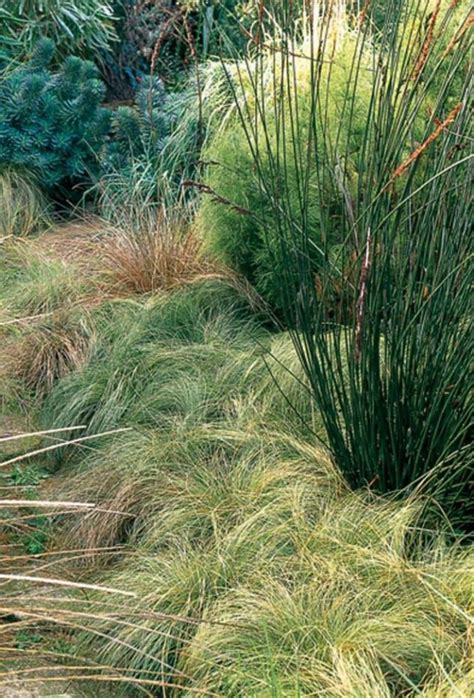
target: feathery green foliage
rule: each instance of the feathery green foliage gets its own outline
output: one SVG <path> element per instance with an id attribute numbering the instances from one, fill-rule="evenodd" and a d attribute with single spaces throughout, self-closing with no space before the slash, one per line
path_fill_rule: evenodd
<path id="1" fill-rule="evenodd" d="M 264 22 L 257 26 L 255 43 L 249 58 L 237 60 L 235 64 L 223 63 L 234 99 L 226 119 L 205 149 L 204 159 L 209 163 L 199 221 L 201 232 L 212 252 L 248 277 L 266 299 L 281 311 L 286 304 L 283 277 L 288 263 L 280 242 L 282 225 L 309 236 L 305 252 L 313 276 L 326 275 L 334 268 L 336 274 L 353 250 L 340 250 L 347 241 L 347 227 L 355 224 L 366 161 L 375 154 L 368 142 L 367 125 L 377 107 L 374 99 L 383 99 L 402 112 L 410 101 L 412 110 L 397 142 L 402 160 L 426 137 L 426 124 L 443 118 L 461 99 L 468 66 L 465 53 L 454 50 L 455 57 L 443 54 L 463 29 L 468 3 L 461 2 L 449 9 L 445 1 L 434 26 L 428 10 L 440 3 L 432 2 L 429 9 L 415 0 L 407 0 L 401 7 L 387 8 L 385 23 L 374 34 L 357 25 L 357 19 L 347 15 L 344 2 L 329 3 L 325 16 L 317 18 L 324 5 L 316 1 L 301 35 L 300 19 L 294 8 L 280 8 L 276 15 L 277 28 L 270 32 Z M 389 93 L 379 92 L 380 82 L 387 73 L 392 75 L 393 84 Z M 340 283 L 332 291 L 333 306 L 339 301 Z M 378 148 L 390 148 L 377 130 Z"/>
<path id="2" fill-rule="evenodd" d="M 331 265 L 333 248 L 343 242 L 341 223 L 341 189 L 332 183 L 320 181 L 319 164 L 345 175 L 350 190 L 355 186 L 357 154 L 362 146 L 372 89 L 371 55 L 369 50 L 361 51 L 355 35 L 342 27 L 337 30 L 341 35 L 328 42 L 325 58 L 321 62 L 320 81 L 327 87 L 317 95 L 322 124 L 316 124 L 319 134 L 325 126 L 329 129 L 325 137 L 313 142 L 311 115 L 315 97 L 311 87 L 312 62 L 305 54 L 309 38 L 301 49 L 296 45 L 291 83 L 283 61 L 275 51 L 269 51 L 261 61 L 252 59 L 225 67 L 236 101 L 230 115 L 206 148 L 205 159 L 210 162 L 206 185 L 211 189 L 204 196 L 199 216 L 199 226 L 211 252 L 244 274 L 274 307 L 281 310 L 285 301 L 282 281 L 286 260 L 280 249 L 278 219 L 283 213 L 272 199 L 270 189 L 284 201 L 293 220 L 299 219 L 301 205 L 298 195 L 302 162 L 308 170 L 307 226 L 311 233 L 309 252 L 313 274 Z M 341 113 L 341 102 L 348 93 L 354 96 L 350 114 Z M 299 123 L 283 144 L 281 129 L 291 129 L 291 121 L 296 115 Z M 344 144 L 345 154 L 332 153 L 330 144 L 339 139 Z M 360 72 L 355 74 L 352 67 L 356 58 L 360 63 Z M 281 158 L 277 163 L 272 155 L 273 151 L 279 151 Z M 323 216 L 331 223 L 325 227 L 321 220 Z M 259 166 L 255 168 L 254 159 L 258 152 Z M 248 130 L 254 128 L 251 144 Z M 254 98 L 254 89 L 263 101 Z"/>

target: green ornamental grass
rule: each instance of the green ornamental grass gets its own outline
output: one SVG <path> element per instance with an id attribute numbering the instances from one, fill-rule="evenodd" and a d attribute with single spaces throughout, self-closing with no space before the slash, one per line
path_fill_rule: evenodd
<path id="1" fill-rule="evenodd" d="M 235 244 L 237 265 L 263 289 L 271 280 L 278 295 L 271 297 L 287 321 L 327 435 L 325 442 L 352 487 L 369 486 L 383 493 L 426 485 L 453 514 L 457 502 L 467 498 L 470 466 L 472 459 L 470 431 L 473 417 L 472 384 L 469 360 L 473 350 L 472 315 L 472 199 L 470 191 L 473 164 L 468 145 L 473 136 L 469 110 L 472 76 L 468 7 L 463 3 L 387 2 L 384 22 L 373 34 L 369 6 L 356 18 L 347 13 L 343 3 L 314 4 L 304 45 L 293 40 L 293 16 L 283 11 L 277 31 L 255 46 L 249 59 L 224 68 L 234 96 L 235 134 L 217 134 L 214 147 L 234 152 L 229 160 L 216 158 L 222 174 L 213 183 L 217 195 L 204 200 L 201 219 L 205 235 L 214 231 L 222 253 Z M 244 164 L 243 178 L 229 170 L 230 161 Z M 225 189 L 234 185 L 238 198 Z"/>
<path id="2" fill-rule="evenodd" d="M 278 22 L 267 13 L 252 29 L 245 58 L 240 51 L 204 68 L 201 114 L 191 90 L 175 100 L 187 118 L 161 151 L 159 177 L 173 164 L 173 183 L 185 183 L 191 211 L 202 193 L 198 229 L 209 249 L 242 271 L 273 304 L 274 314 L 236 274 L 217 274 L 129 297 L 108 296 L 107 275 L 84 274 L 84 268 L 37 254 L 29 241 L 0 242 L 0 405 L 7 416 L 28 388 L 35 415 L 47 433 L 37 436 L 61 465 L 41 487 L 43 499 L 27 500 L 34 521 L 47 522 L 48 539 L 29 547 L 32 579 L 3 578 L 2 615 L 21 619 L 22 638 L 34 637 L 34 647 L 1 648 L 2 683 L 11 679 L 12 657 L 25 682 L 79 681 L 78 691 L 95 695 L 257 698 L 365 698 L 451 698 L 472 694 L 472 548 L 456 529 L 470 526 L 467 503 L 472 469 L 472 177 L 468 9 L 463 0 L 393 1 L 347 3 L 305 3 L 307 14 L 301 18 L 299 3 L 275 3 Z M 14 448 L 15 477 L 6 484 L 30 488 L 28 471 L 43 464 L 16 435 L 3 437 L 4 448 Z M 124 178 L 134 196 L 127 209 L 113 211 L 121 223 L 142 222 L 153 209 L 142 211 L 140 176 Z M 3 518 L 7 527 L 28 526 L 22 502 Z M 24 572 L 22 555 L 5 565 Z M 10 372 L 5 353 L 15 357 L 17 373 Z M 67 447 L 69 437 L 89 440 Z"/>

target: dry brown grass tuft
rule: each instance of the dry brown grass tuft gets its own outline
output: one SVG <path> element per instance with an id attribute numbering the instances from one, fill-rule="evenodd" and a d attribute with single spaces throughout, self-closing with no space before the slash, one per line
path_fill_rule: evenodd
<path id="1" fill-rule="evenodd" d="M 187 219 L 179 213 L 169 212 L 161 209 L 157 212 L 144 216 L 142 226 L 137 230 L 130 231 L 125 227 L 113 229 L 102 244 L 101 252 L 107 275 L 116 290 L 140 294 L 168 290 L 203 278 L 230 278 L 230 272 L 204 256 L 201 241 L 195 233 Z"/>
<path id="2" fill-rule="evenodd" d="M 100 271 L 100 242 L 107 233 L 108 225 L 96 217 L 92 216 L 85 217 L 59 224 L 45 234 L 34 238 L 30 241 L 31 249 L 48 259 L 74 264 L 76 268 L 84 270 L 90 275 L 91 270 L 95 273 Z"/>
<path id="3" fill-rule="evenodd" d="M 50 314 L 25 329 L 20 339 L 12 343 L 9 361 L 10 372 L 30 391 L 38 397 L 43 397 L 52 387 L 56 380 L 68 374 L 70 371 L 79 369 L 87 362 L 93 343 L 93 332 L 84 312 L 71 314 L 71 309 L 63 309 Z"/>

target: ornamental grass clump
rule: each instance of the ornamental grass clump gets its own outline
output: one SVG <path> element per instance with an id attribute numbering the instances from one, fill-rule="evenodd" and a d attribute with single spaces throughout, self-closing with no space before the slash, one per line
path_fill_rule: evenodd
<path id="1" fill-rule="evenodd" d="M 271 422 L 268 415 L 258 422 L 259 410 L 249 405 L 244 416 L 231 412 L 231 400 L 222 403 L 224 418 L 215 412 L 211 418 L 197 418 L 188 405 L 186 414 L 169 414 L 158 430 L 148 428 L 119 435 L 110 441 L 100 452 L 87 456 L 63 479 L 58 479 L 57 488 L 62 499 L 85 500 L 94 499 L 98 508 L 85 516 L 70 517 L 61 534 L 62 545 L 71 548 L 86 548 L 91 551 L 88 562 L 101 561 L 101 551 L 126 544 L 156 550 L 174 543 L 185 534 L 195 544 L 210 544 L 216 524 L 227 530 L 250 514 L 257 513 L 277 492 L 282 512 L 291 504 L 285 502 L 287 487 L 293 478 L 316 485 L 311 493 L 310 487 L 304 495 L 321 502 L 343 487 L 341 478 L 328 459 L 319 449 L 286 431 L 283 420 Z M 247 396 L 241 385 L 235 385 L 234 395 L 240 394 L 240 401 L 252 403 L 252 396 Z"/>
<path id="2" fill-rule="evenodd" d="M 267 332 L 257 324 L 257 315 L 252 313 L 252 297 L 228 281 L 211 279 L 198 282 L 165 294 L 152 296 L 145 300 L 116 300 L 103 305 L 93 314 L 98 339 L 89 360 L 82 370 L 71 374 L 59 382 L 47 397 L 42 407 L 43 421 L 50 427 L 86 425 L 89 434 L 124 425 L 160 425 L 166 422 L 167 415 L 185 413 L 194 404 L 193 414 L 200 421 L 221 413 L 223 397 L 232 386 L 232 362 L 239 359 L 243 351 L 254 347 L 260 337 L 264 342 Z"/>
<path id="3" fill-rule="evenodd" d="M 41 252 L 24 240 L 5 249 L 4 265 L 5 273 L 2 272 L 2 283 L 0 287 L 0 300 L 10 315 L 18 320 L 40 316 L 46 316 L 54 311 L 72 307 L 91 300 L 96 292 L 90 278 L 88 280 L 75 265 L 56 259 L 49 259 Z"/>
<path id="4" fill-rule="evenodd" d="M 109 282 L 118 292 L 140 294 L 166 291 L 195 281 L 216 278 L 231 278 L 231 274 L 223 267 L 211 262 L 203 253 L 201 239 L 197 236 L 187 215 L 180 209 L 173 210 L 162 206 L 144 207 L 136 216 L 122 215 L 122 219 L 117 221 L 116 225 L 109 229 L 101 247 L 104 270 Z"/>
<path id="5" fill-rule="evenodd" d="M 33 323 L 26 323 L 16 341 L 11 344 L 10 370 L 12 374 L 20 383 L 28 396 L 41 400 L 52 389 L 56 381 L 73 371 L 79 371 L 87 361 L 94 343 L 94 332 L 87 314 L 79 309 L 67 309 L 55 312 Z"/>
<path id="6" fill-rule="evenodd" d="M 0 330 L 2 373 L 17 385 L 19 405 L 26 401 L 31 406 L 30 400 L 41 401 L 59 379 L 74 370 L 79 370 L 87 361 L 94 343 L 94 326 L 90 309 L 102 301 L 106 293 L 92 273 L 87 276 L 83 268 L 66 260 L 45 256 L 44 237 L 33 240 L 12 239 L 6 241 L 2 250 L 0 293 Z"/>
<path id="7" fill-rule="evenodd" d="M 170 99 L 161 80 L 155 77 L 146 76 L 141 79 L 132 106 L 119 106 L 113 114 L 111 120 L 111 133 L 102 154 L 100 179 L 96 186 L 99 193 L 101 214 L 114 222 L 128 209 L 130 213 L 134 210 L 136 200 L 140 201 L 141 206 L 161 204 L 168 181 L 168 175 L 162 163 L 163 157 L 162 153 L 167 143 L 172 122 L 170 109 L 167 105 Z"/>
<path id="8" fill-rule="evenodd" d="M 318 693 L 339 698 L 370 694 L 384 698 L 422 695 L 433 698 L 466 693 L 472 680 L 471 658 L 472 554 L 465 546 L 446 546 L 443 533 L 432 532 L 429 546 L 418 524 L 422 501 L 396 502 L 347 491 L 339 482 L 331 463 L 317 448 L 310 451 L 301 443 L 303 458 L 292 461 L 283 447 L 279 456 L 263 451 L 233 452 L 230 444 L 217 472 L 214 463 L 195 460 L 175 469 L 169 481 L 165 470 L 154 472 L 163 485 L 164 517 L 151 513 L 158 531 L 134 531 L 133 547 L 115 546 L 76 548 L 58 563 L 48 553 L 47 574 L 23 577 L 7 575 L 2 611 L 21 616 L 22 628 L 38 632 L 63 631 L 75 654 L 35 651 L 35 679 L 52 677 L 48 658 L 55 657 L 55 666 L 63 677 L 75 676 L 83 689 L 112 691 L 125 696 L 141 695 L 143 686 L 170 695 L 286 696 Z M 87 517 L 101 514 L 95 503 L 59 500 L 38 503 L 43 509 Z M 78 576 L 77 563 L 99 554 L 116 565 L 87 581 Z M 145 438 L 132 436 L 128 458 L 144 455 Z M 214 500 L 210 482 L 214 481 L 221 496 Z M 137 541 L 150 533 L 149 541 L 137 548 Z M 7 648 L 7 663 L 16 654 Z M 121 441 L 115 456 L 127 445 Z"/>
<path id="9" fill-rule="evenodd" d="M 470 651 L 467 644 L 469 619 L 464 613 L 469 596 L 469 554 L 461 554 L 456 564 L 442 542 L 430 553 L 409 557 L 404 541 L 416 520 L 416 507 L 374 502 L 369 506 L 356 497 L 344 497 L 328 506 L 311 532 L 302 525 L 296 536 L 302 535 L 290 563 L 296 574 L 275 576 L 266 572 L 264 565 L 249 583 L 240 584 L 211 605 L 189 648 L 183 651 L 181 669 L 193 678 L 191 686 L 219 695 L 303 695 L 311 693 L 334 696 L 357 695 L 371 687 L 371 695 L 418 695 L 431 682 L 462 667 L 467 673 Z"/>
<path id="10" fill-rule="evenodd" d="M 330 486 L 332 465 L 316 449 L 304 464 L 278 459 L 267 460 L 263 450 L 252 462 L 226 455 L 221 459 L 219 498 L 213 500 L 213 490 L 206 486 L 216 476 L 215 463 L 198 462 L 173 473 L 167 485 L 164 477 L 163 515 L 154 517 L 155 527 L 146 546 L 124 557 L 123 564 L 100 579 L 102 584 L 136 593 L 112 614 L 98 613 L 101 601 L 90 599 L 80 644 L 84 657 L 92 656 L 123 679 L 122 695 L 134 695 L 134 682 L 150 679 L 167 684 L 172 694 L 201 692 L 207 695 L 301 695 L 318 692 L 333 696 L 355 695 L 368 685 L 380 696 L 416 695 L 450 678 L 468 680 L 471 555 L 468 550 L 446 547 L 442 536 L 433 539 L 431 548 L 421 545 L 418 521 L 421 503 L 380 501 Z"/>
<path id="11" fill-rule="evenodd" d="M 43 230 L 51 226 L 50 207 L 43 193 L 33 178 L 9 168 L 5 168 L 0 173 L 0 239 L 15 236 L 23 237 Z"/>
<path id="12" fill-rule="evenodd" d="M 325 442 L 351 487 L 369 487 L 383 493 L 425 487 L 456 517 L 469 521 L 468 512 L 455 504 L 468 499 L 473 417 L 472 384 L 468 358 L 473 352 L 471 209 L 472 156 L 468 149 L 474 132 L 469 110 L 473 68 L 469 58 L 468 10 L 465 3 L 435 3 L 436 25 L 428 7 L 408 1 L 387 3 L 384 20 L 375 35 L 371 33 L 370 4 L 363 22 L 357 23 L 338 2 L 312 4 L 307 43 L 296 52 L 291 11 L 282 14 L 276 35 L 255 45 L 252 58 L 224 69 L 234 94 L 235 130 L 215 137 L 217 168 L 226 173 L 212 183 L 233 205 L 205 199 L 200 219 L 224 250 L 236 244 L 238 266 L 261 286 L 275 279 L 279 306 L 285 316 L 326 432 Z M 234 163 L 244 163 L 242 179 L 233 176 Z M 240 198 L 219 186 L 241 188 Z"/>

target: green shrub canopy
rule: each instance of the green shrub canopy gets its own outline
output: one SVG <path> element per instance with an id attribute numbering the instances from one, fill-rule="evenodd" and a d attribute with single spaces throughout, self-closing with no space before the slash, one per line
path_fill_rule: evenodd
<path id="1" fill-rule="evenodd" d="M 46 38 L 37 45 L 30 61 L 6 75 L 0 83 L 0 167 L 11 166 L 24 169 L 36 175 L 41 185 L 49 191 L 67 183 L 74 185 L 85 180 L 97 167 L 97 158 L 109 129 L 110 112 L 100 106 L 104 96 L 104 88 L 98 77 L 98 71 L 92 63 L 73 56 L 68 57 L 58 72 L 52 72 L 49 68 L 54 52 L 54 44 Z"/>
<path id="2" fill-rule="evenodd" d="M 341 143 L 341 157 L 337 160 L 324 140 L 315 141 L 309 114 L 315 98 L 310 85 L 311 62 L 306 58 L 297 59 L 293 101 L 298 113 L 298 127 L 286 141 L 287 158 L 276 165 L 271 156 L 279 146 L 282 128 L 291 129 L 291 117 L 287 105 L 287 97 L 283 89 L 275 100 L 274 86 L 281 80 L 284 68 L 275 63 L 275 57 L 269 57 L 264 76 L 268 90 L 265 118 L 261 120 L 252 139 L 252 147 L 238 115 L 228 120 L 225 128 L 217 133 L 208 146 L 205 159 L 210 163 L 207 184 L 217 196 L 209 195 L 204 198 L 199 218 L 199 224 L 209 249 L 248 277 L 267 300 L 277 309 L 282 307 L 282 268 L 286 261 L 281 255 L 277 219 L 284 214 L 269 191 L 278 191 L 278 196 L 293 213 L 294 220 L 298 218 L 298 189 L 299 167 L 292 150 L 304 150 L 307 143 L 312 172 L 308 193 L 308 226 L 312 232 L 312 262 L 316 270 L 329 263 L 322 250 L 342 242 L 338 224 L 341 214 L 341 192 L 327 185 L 323 195 L 314 195 L 315 190 L 320 192 L 322 184 L 318 175 L 318 163 L 325 162 L 328 168 L 341 170 L 341 177 L 355 183 L 356 175 L 355 164 L 358 150 L 362 143 L 372 90 L 369 52 L 362 56 L 368 70 L 356 77 L 352 69 L 357 43 L 349 33 L 338 45 L 332 66 L 323 66 L 325 77 L 320 81 L 327 84 L 327 92 L 318 96 L 321 117 L 330 128 L 332 141 Z M 236 67 L 235 82 L 244 94 L 242 111 L 251 110 L 251 75 L 241 75 Z M 321 241 L 321 199 L 332 220 L 330 239 Z M 348 95 L 353 95 L 352 118 L 344 119 L 343 114 Z M 254 153 L 260 147 L 261 159 L 258 173 L 254 165 Z M 260 72 L 260 66 L 255 65 L 255 75 Z M 249 121 L 256 115 L 248 113 Z"/>

